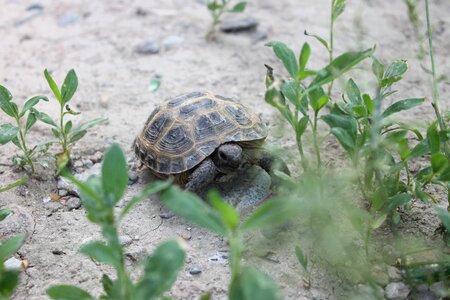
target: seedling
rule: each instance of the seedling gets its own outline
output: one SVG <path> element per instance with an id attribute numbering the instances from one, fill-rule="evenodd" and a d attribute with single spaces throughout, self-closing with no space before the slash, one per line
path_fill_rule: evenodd
<path id="1" fill-rule="evenodd" d="M 304 252 L 300 246 L 296 246 L 295 251 L 296 257 L 303 269 L 306 274 L 306 279 L 304 280 L 305 284 L 305 287 L 308 288 L 311 286 L 311 271 L 309 265 L 308 266 L 309 261 L 307 256 Z"/>
<path id="2" fill-rule="evenodd" d="M 206 35 L 207 40 L 211 39 L 214 34 L 216 27 L 220 22 L 222 16 L 225 12 L 234 13 L 239 13 L 244 11 L 246 7 L 247 3 L 246 1 L 242 1 L 237 3 L 230 9 L 228 8 L 231 0 L 209 0 L 207 3 L 207 7 L 210 12 L 212 18 L 212 22 L 209 30 Z"/>
<path id="3" fill-rule="evenodd" d="M 0 242 L 0 299 L 9 299 L 13 293 L 19 282 L 20 271 L 16 270 L 6 269 L 4 265 L 4 261 L 18 251 L 25 239 L 25 235 L 19 235 L 10 238 L 3 242 Z M 0 209 L 0 221 L 4 220 L 11 212 L 10 210 L 6 209 Z"/>
<path id="4" fill-rule="evenodd" d="M 241 267 L 241 259 L 245 246 L 243 242 L 242 235 L 250 230 L 272 228 L 284 224 L 287 220 L 295 215 L 298 211 L 291 201 L 286 201 L 283 199 L 274 199 L 266 202 L 256 209 L 246 220 L 241 223 L 240 216 L 236 209 L 227 203 L 223 201 L 217 192 L 209 192 L 208 197 L 211 207 L 195 194 L 182 190 L 174 185 L 161 192 L 161 199 L 165 206 L 166 206 L 175 213 L 198 225 L 207 229 L 223 237 L 228 241 L 230 254 L 231 282 L 229 288 L 229 299 L 281 299 L 278 289 L 272 279 L 265 274 L 251 267 Z"/>
<path id="5" fill-rule="evenodd" d="M 144 188 L 142 192 L 131 199 L 121 212 L 118 219 L 114 216 L 114 208 L 125 192 L 128 182 L 128 175 L 126 159 L 119 146 L 113 145 L 106 153 L 103 162 L 101 176 L 90 176 L 86 182 L 79 181 L 65 171 L 61 174 L 78 186 L 83 204 L 86 209 L 88 219 L 102 228 L 102 233 L 106 242 L 96 241 L 81 246 L 81 252 L 97 262 L 109 265 L 116 270 L 116 279 L 110 278 L 107 274 L 103 274 L 102 281 L 104 293 L 99 299 L 121 299 L 125 300 L 144 299 L 155 299 L 161 297 L 171 286 L 175 282 L 178 272 L 184 264 L 185 252 L 177 241 L 168 241 L 158 246 L 151 256 L 145 258 L 143 263 L 144 269 L 143 274 L 136 283 L 132 281 L 126 269 L 124 252 L 119 240 L 118 231 L 118 223 L 127 213 L 134 206 L 151 195 L 166 188 L 170 185 L 170 181 L 153 183 Z M 57 285 L 49 288 L 46 293 L 53 299 L 65 300 L 72 299 L 96 299 L 87 292 L 75 286 L 67 285 Z"/>
<path id="6" fill-rule="evenodd" d="M 67 115 L 76 115 L 81 114 L 71 109 L 68 103 L 72 98 L 78 86 L 78 77 L 73 69 L 69 71 L 65 78 L 63 85 L 59 88 L 50 74 L 46 69 L 44 72 L 45 77 L 50 87 L 60 106 L 60 111 L 59 122 L 56 122 L 47 116 L 45 119 L 40 120 L 52 126 L 52 133 L 57 138 L 57 142 L 61 145 L 61 151 L 56 155 L 57 159 L 57 170 L 58 172 L 70 163 L 70 156 L 71 146 L 87 134 L 88 129 L 99 123 L 106 121 L 108 119 L 102 118 L 97 118 L 81 124 L 74 128 L 71 120 L 65 122 L 64 117 Z"/>
<path id="7" fill-rule="evenodd" d="M 8 89 L 0 85 L 0 107 L 6 115 L 14 119 L 15 124 L 7 123 L 0 125 L 0 144 L 2 145 L 11 142 L 21 150 L 22 154 L 13 157 L 13 163 L 25 169 L 32 176 L 35 172 L 35 162 L 47 168 L 47 163 L 40 158 L 48 154 L 48 150 L 51 143 L 44 143 L 34 146 L 30 146 L 27 142 L 27 135 L 38 119 L 40 120 L 49 119 L 48 115 L 39 111 L 34 107 L 41 101 L 48 101 L 47 97 L 43 96 L 35 96 L 26 101 L 21 110 L 19 110 L 18 105 L 12 101 L 12 96 Z M 0 192 L 18 186 L 27 180 L 27 175 L 16 182 L 4 188 L 0 189 Z"/>

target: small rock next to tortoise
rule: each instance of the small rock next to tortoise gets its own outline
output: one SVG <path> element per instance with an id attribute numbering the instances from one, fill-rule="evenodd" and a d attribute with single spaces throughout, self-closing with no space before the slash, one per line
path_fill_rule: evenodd
<path id="1" fill-rule="evenodd" d="M 88 158 L 94 163 L 98 163 L 102 160 L 103 156 L 103 153 L 99 151 L 96 151 L 96 152 Z"/>
<path id="2" fill-rule="evenodd" d="M 82 162 L 84 167 L 86 168 L 90 168 L 92 167 L 94 163 L 93 164 L 92 160 L 88 159 L 83 159 Z"/>
<path id="3" fill-rule="evenodd" d="M 4 262 L 4 265 L 5 269 L 10 270 L 14 270 L 21 269 L 22 267 L 22 261 L 14 257 L 12 257 L 10 258 Z"/>
<path id="4" fill-rule="evenodd" d="M 255 18 L 251 17 L 241 17 L 237 18 L 231 18 L 223 20 L 220 27 L 220 30 L 226 33 L 231 33 L 236 32 L 247 31 L 255 29 L 258 25 L 258 21 Z"/>
<path id="5" fill-rule="evenodd" d="M 79 198 L 75 197 L 72 197 L 68 199 L 66 203 L 66 206 L 69 211 L 80 208 L 81 206 L 81 200 Z"/>
<path id="6" fill-rule="evenodd" d="M 195 265 L 192 266 L 188 269 L 190 270 L 188 270 L 191 275 L 197 275 L 201 273 L 202 271 L 202 270 L 199 266 Z"/>
<path id="7" fill-rule="evenodd" d="M 189 232 L 183 232 L 182 234 L 181 232 L 181 237 L 185 240 L 187 240 L 185 241 L 191 240 L 192 236 L 193 235 Z"/>
<path id="8" fill-rule="evenodd" d="M 59 189 L 58 191 L 58 195 L 62 197 L 66 196 L 68 195 L 68 191 L 64 189 Z"/>
<path id="9" fill-rule="evenodd" d="M 399 300 L 406 299 L 410 292 L 410 288 L 405 284 L 402 282 L 391 282 L 386 286 L 385 291 L 385 297 L 390 300 Z"/>
<path id="10" fill-rule="evenodd" d="M 137 182 L 139 178 L 136 172 L 132 171 L 130 171 L 128 175 L 128 185 L 132 185 L 136 183 Z"/>

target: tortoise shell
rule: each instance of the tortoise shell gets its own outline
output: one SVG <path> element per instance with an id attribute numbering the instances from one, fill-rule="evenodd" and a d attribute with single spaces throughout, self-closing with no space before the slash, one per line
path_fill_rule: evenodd
<path id="1" fill-rule="evenodd" d="M 236 142 L 246 148 L 258 148 L 267 136 L 267 129 L 258 116 L 243 105 L 228 98 L 206 92 L 193 92 L 167 100 L 153 111 L 147 120 L 143 129 L 134 142 L 135 153 L 146 166 L 156 173 L 165 174 L 178 174 L 191 169 L 213 153 L 220 145 L 229 142 Z"/>

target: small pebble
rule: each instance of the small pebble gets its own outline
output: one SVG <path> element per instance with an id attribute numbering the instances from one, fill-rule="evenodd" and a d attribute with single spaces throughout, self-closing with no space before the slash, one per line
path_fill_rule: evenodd
<path id="1" fill-rule="evenodd" d="M 61 27 L 63 27 L 77 23 L 80 19 L 80 17 L 79 15 L 72 12 L 68 12 L 57 18 L 57 25 Z"/>
<path id="2" fill-rule="evenodd" d="M 103 157 L 103 153 L 99 151 L 96 151 L 94 154 L 89 157 L 89 158 L 93 163 L 97 163 L 101 161 Z"/>
<path id="3" fill-rule="evenodd" d="M 84 167 L 86 168 L 90 168 L 92 167 L 94 163 L 93 164 L 92 160 L 88 159 L 83 159 L 82 162 Z"/>
<path id="4" fill-rule="evenodd" d="M 397 268 L 392 266 L 387 266 L 387 272 L 390 280 L 393 281 L 401 281 L 402 279 L 402 275 L 401 271 Z"/>
<path id="5" fill-rule="evenodd" d="M 79 168 L 75 168 L 75 172 L 78 173 L 83 173 L 84 171 L 85 170 L 81 167 L 77 167 Z"/>
<path id="6" fill-rule="evenodd" d="M 128 175 L 128 185 L 132 185 L 136 183 L 137 182 L 139 178 L 136 172 L 132 171 L 130 171 Z"/>
<path id="7" fill-rule="evenodd" d="M 58 195 L 62 197 L 66 196 L 68 195 L 68 191 L 64 189 L 59 189 L 58 191 Z"/>
<path id="8" fill-rule="evenodd" d="M 181 235 L 182 238 L 187 241 L 190 240 L 191 240 L 192 236 L 193 235 L 189 232 L 183 232 Z"/>
<path id="9" fill-rule="evenodd" d="M 410 289 L 405 283 L 401 282 L 391 282 L 386 286 L 385 291 L 385 297 L 390 300 L 401 300 L 406 299 L 410 292 Z"/>
<path id="10" fill-rule="evenodd" d="M 79 160 L 78 160 L 74 162 L 73 165 L 74 168 L 79 168 L 83 167 L 83 162 Z"/>
<path id="11" fill-rule="evenodd" d="M 226 19 L 221 23 L 220 30 L 226 33 L 231 33 L 236 32 L 247 31 L 255 29 L 258 25 L 258 21 L 255 18 L 251 17 L 241 17 L 237 18 L 232 18 Z"/>
<path id="12" fill-rule="evenodd" d="M 163 40 L 163 44 L 166 49 L 172 48 L 182 43 L 184 39 L 178 36 L 169 36 Z"/>
<path id="13" fill-rule="evenodd" d="M 21 269 L 22 267 L 22 261 L 14 257 L 12 257 L 10 258 L 4 262 L 4 267 L 8 270 L 12 270 Z"/>
<path id="14" fill-rule="evenodd" d="M 165 211 L 161 211 L 159 215 L 162 219 L 169 219 L 175 216 L 175 215 L 172 211 L 168 210 L 163 210 Z"/>
<path id="15" fill-rule="evenodd" d="M 52 197 L 48 196 L 43 198 L 43 202 L 44 204 L 49 202 L 53 200 L 50 198 Z"/>
<path id="16" fill-rule="evenodd" d="M 136 53 L 144 55 L 155 54 L 159 53 L 159 45 L 156 41 L 152 39 L 149 39 L 135 47 L 135 51 Z"/>
<path id="17" fill-rule="evenodd" d="M 129 235 L 125 235 L 123 236 L 119 236 L 119 241 L 122 246 L 126 246 L 130 245 L 133 241 L 132 237 L 128 236 Z"/>
<path id="18" fill-rule="evenodd" d="M 72 197 L 68 199 L 66 203 L 66 206 L 69 211 L 80 208 L 82 203 L 80 199 L 81 198 L 74 197 Z"/>
<path id="19" fill-rule="evenodd" d="M 202 271 L 202 270 L 199 266 L 195 265 L 192 266 L 188 269 L 190 270 L 188 270 L 191 275 L 197 275 L 201 273 Z"/>

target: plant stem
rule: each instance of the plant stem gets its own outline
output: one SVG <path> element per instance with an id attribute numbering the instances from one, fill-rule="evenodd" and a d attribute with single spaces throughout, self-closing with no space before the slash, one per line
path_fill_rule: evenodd
<path id="1" fill-rule="evenodd" d="M 434 109 L 439 125 L 441 131 L 447 132 L 447 127 L 445 123 L 442 118 L 440 111 L 439 98 L 439 93 L 437 81 L 436 76 L 435 62 L 434 57 L 434 52 L 432 42 L 432 33 L 430 23 L 429 5 L 429 1 L 425 0 L 426 9 L 427 29 L 428 42 L 429 46 L 429 51 L 431 63 L 432 72 L 433 90 L 433 103 L 432 105 Z M 450 152 L 449 147 L 447 141 L 444 144 L 444 151 L 447 157 L 450 157 Z"/>
<path id="2" fill-rule="evenodd" d="M 20 120 L 17 116 L 16 120 L 19 130 L 20 142 L 23 151 L 27 162 L 30 165 L 31 169 L 31 174 L 33 174 L 35 173 L 35 169 L 34 164 L 30 156 L 30 152 L 26 144 L 25 138 L 25 134 L 23 132 L 22 127 L 20 121 Z"/>
<path id="3" fill-rule="evenodd" d="M 240 264 L 243 247 L 241 238 L 238 233 L 234 232 L 229 239 L 230 257 L 231 279 L 231 283 L 240 272 Z"/>
<path id="4" fill-rule="evenodd" d="M 329 52 L 329 63 L 331 63 L 333 59 L 334 39 L 334 8 L 335 0 L 332 0 L 331 3 L 331 9 L 330 28 L 330 35 L 329 40 L 330 40 L 328 52 Z M 331 81 L 328 87 L 328 91 L 327 94 L 330 99 L 330 97 L 334 81 L 335 80 Z"/>
<path id="5" fill-rule="evenodd" d="M 301 136 L 302 135 L 296 134 L 296 142 L 301 159 L 301 164 L 304 171 L 305 172 L 309 169 L 307 160 L 306 159 L 303 149 L 302 145 Z M 294 130 L 296 130 L 295 127 Z"/>
<path id="6" fill-rule="evenodd" d="M 64 128 L 64 105 L 65 104 L 61 103 L 60 112 L 60 129 L 61 135 L 63 139 L 62 140 L 63 153 L 66 153 L 67 149 L 67 137 Z"/>
<path id="7" fill-rule="evenodd" d="M 317 139 L 317 122 L 318 112 L 315 112 L 314 115 L 314 120 L 312 128 L 313 130 L 313 141 L 314 147 L 316 154 L 317 163 L 317 167 L 320 174 L 321 168 L 321 163 L 320 148 Z"/>

